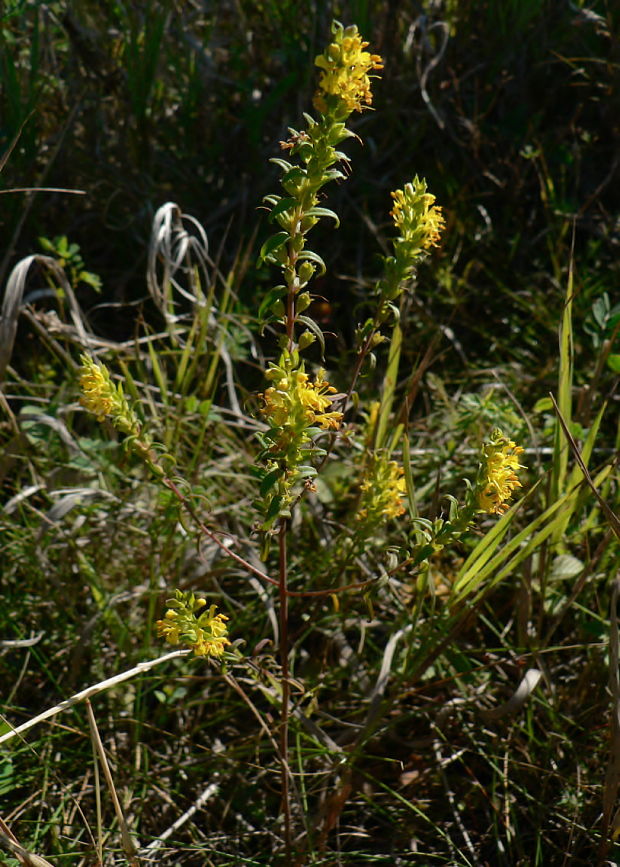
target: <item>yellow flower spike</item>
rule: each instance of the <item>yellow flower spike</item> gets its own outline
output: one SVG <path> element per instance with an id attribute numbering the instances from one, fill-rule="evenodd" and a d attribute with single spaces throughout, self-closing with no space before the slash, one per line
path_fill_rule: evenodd
<path id="1" fill-rule="evenodd" d="M 437 246 L 445 223 L 440 206 L 434 206 L 435 197 L 426 191 L 426 183 L 415 177 L 413 181 L 405 185 L 404 189 L 395 191 L 391 193 L 394 203 L 391 214 L 395 225 L 404 241 L 415 245 L 418 252 Z"/>
<path id="2" fill-rule="evenodd" d="M 84 408 L 95 415 L 100 423 L 106 418 L 110 418 L 114 426 L 121 432 L 137 436 L 140 431 L 140 422 L 123 394 L 122 385 L 115 386 L 111 379 L 110 373 L 106 366 L 95 361 L 87 355 L 81 355 L 80 382 L 81 395 L 80 402 Z"/>
<path id="3" fill-rule="evenodd" d="M 477 487 L 477 502 L 480 510 L 489 514 L 502 514 L 509 508 L 507 502 L 511 497 L 514 490 L 521 486 L 517 473 L 519 469 L 526 469 L 519 462 L 519 455 L 523 453 L 524 449 L 502 434 L 498 428 L 492 432 L 489 442 L 483 448 L 483 464 Z"/>
<path id="4" fill-rule="evenodd" d="M 344 29 L 341 24 L 334 23 L 334 40 L 323 53 L 316 58 L 315 65 L 322 70 L 319 81 L 319 86 L 314 98 L 314 104 L 318 111 L 324 114 L 328 112 L 331 103 L 335 102 L 337 113 L 349 114 L 355 111 L 361 111 L 372 104 L 371 79 L 369 71 L 383 69 L 383 62 L 381 56 L 363 50 L 370 44 L 362 39 L 355 25 Z"/>
<path id="5" fill-rule="evenodd" d="M 402 500 L 406 492 L 406 484 L 402 467 L 395 461 L 388 460 L 388 456 L 384 452 L 370 456 L 364 479 L 360 485 L 362 496 L 359 510 L 355 516 L 357 521 L 375 525 L 385 520 L 398 517 L 405 512 Z"/>

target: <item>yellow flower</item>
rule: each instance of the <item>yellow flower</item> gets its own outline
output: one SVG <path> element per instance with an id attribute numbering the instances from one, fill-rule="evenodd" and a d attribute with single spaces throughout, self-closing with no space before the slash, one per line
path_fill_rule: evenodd
<path id="1" fill-rule="evenodd" d="M 363 50 L 369 45 L 360 37 L 356 25 L 344 29 L 337 22 L 334 26 L 334 40 L 323 53 L 316 58 L 315 65 L 322 70 L 319 82 L 319 88 L 314 98 L 314 106 L 324 115 L 329 108 L 327 98 L 335 96 L 348 115 L 354 111 L 361 111 L 372 103 L 371 85 L 369 71 L 383 68 L 382 57 Z"/>
<path id="2" fill-rule="evenodd" d="M 326 430 L 330 429 L 338 430 L 343 413 L 333 411 L 326 412 L 333 401 L 326 395 L 336 393 L 335 389 L 324 379 L 325 370 L 319 369 L 315 381 L 311 382 L 302 368 L 287 370 L 273 365 L 267 372 L 266 376 L 274 382 L 274 386 L 267 389 L 262 396 L 264 403 L 262 411 L 272 428 L 289 428 L 298 431 L 317 425 Z"/>
<path id="3" fill-rule="evenodd" d="M 130 407 L 123 393 L 121 385 L 115 386 L 111 379 L 110 373 L 105 365 L 98 363 L 84 353 L 81 357 L 82 365 L 80 369 L 80 383 L 81 395 L 80 402 L 84 408 L 95 415 L 101 423 L 106 417 L 110 417 L 115 427 L 123 433 L 138 435 L 140 428 L 138 418 Z"/>
<path id="4" fill-rule="evenodd" d="M 107 369 L 102 365 L 97 364 L 87 356 L 83 355 L 80 376 L 80 386 L 82 393 L 80 400 L 81 405 L 95 415 L 99 421 L 103 421 L 106 416 L 110 416 L 116 407 L 116 392 L 107 375 Z"/>
<path id="5" fill-rule="evenodd" d="M 440 207 L 434 205 L 435 197 L 426 191 L 426 183 L 415 177 L 413 182 L 406 184 L 403 190 L 397 190 L 391 193 L 394 203 L 393 208 L 390 214 L 402 238 L 409 243 L 414 243 L 418 250 L 426 250 L 433 246 L 438 246 L 441 232 L 445 226 L 445 221 Z"/>
<path id="6" fill-rule="evenodd" d="M 227 637 L 226 616 L 220 613 L 215 614 L 216 606 L 212 604 L 206 612 L 196 617 L 195 612 L 206 605 L 206 600 L 201 598 L 197 599 L 191 594 L 185 594 L 177 590 L 174 599 L 168 600 L 169 605 L 174 606 L 166 611 L 164 618 L 156 623 L 157 634 L 172 645 L 180 644 L 192 649 L 197 656 L 208 656 L 219 657 L 223 655 L 226 646 L 231 644 Z"/>
<path id="7" fill-rule="evenodd" d="M 374 454 L 370 459 L 365 473 L 365 477 L 360 486 L 362 493 L 360 507 L 356 515 L 356 520 L 375 524 L 385 519 L 396 518 L 405 512 L 402 500 L 406 492 L 406 484 L 402 467 L 397 462 L 388 460 L 386 454 Z"/>
<path id="8" fill-rule="evenodd" d="M 523 453 L 524 449 L 505 437 L 499 429 L 495 429 L 492 433 L 490 440 L 483 448 L 484 461 L 480 478 L 478 483 L 477 496 L 478 505 L 481 510 L 490 514 L 503 514 L 508 508 L 506 501 L 510 499 L 514 490 L 522 485 L 517 476 L 517 470 L 526 468 L 519 463 L 519 455 Z"/>

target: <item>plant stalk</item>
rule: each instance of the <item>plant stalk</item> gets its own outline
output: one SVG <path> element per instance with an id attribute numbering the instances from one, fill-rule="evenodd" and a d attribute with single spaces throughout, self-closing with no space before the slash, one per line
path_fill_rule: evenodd
<path id="1" fill-rule="evenodd" d="M 282 697 L 280 735 L 281 787 L 281 809 L 284 819 L 284 832 L 286 861 L 287 865 L 292 864 L 291 822 L 290 799 L 289 795 L 288 732 L 289 697 L 290 691 L 288 657 L 288 605 L 287 582 L 287 552 L 286 543 L 287 523 L 285 519 L 281 519 L 279 530 L 279 576 L 280 654 L 282 678 Z"/>

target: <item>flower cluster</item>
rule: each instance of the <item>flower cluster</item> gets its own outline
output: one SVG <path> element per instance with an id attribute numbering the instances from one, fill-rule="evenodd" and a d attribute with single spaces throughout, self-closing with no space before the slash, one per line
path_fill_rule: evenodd
<path id="1" fill-rule="evenodd" d="M 338 430 L 343 413 L 333 411 L 325 412 L 331 406 L 332 400 L 328 395 L 336 393 L 336 389 L 324 379 L 325 371 L 320 368 L 313 383 L 305 372 L 303 364 L 295 370 L 285 361 L 283 366 L 271 365 L 265 376 L 275 384 L 267 389 L 262 396 L 264 405 L 262 412 L 272 428 L 281 428 L 283 432 L 280 442 L 284 443 L 292 436 L 301 433 L 308 428 L 317 425 L 324 430 Z"/>
<path id="2" fill-rule="evenodd" d="M 438 242 L 445 223 L 440 207 L 434 205 L 435 197 L 427 191 L 426 182 L 416 176 L 412 182 L 406 184 L 403 190 L 397 190 L 391 193 L 394 203 L 393 208 L 390 214 L 404 242 L 409 248 L 409 255 L 414 256 L 433 246 L 438 246 Z"/>
<path id="3" fill-rule="evenodd" d="M 363 480 L 360 486 L 362 492 L 361 503 L 356 515 L 358 521 L 374 526 L 383 521 L 400 516 L 405 510 L 402 499 L 406 491 L 406 486 L 402 467 L 396 462 L 388 459 L 387 453 L 374 453 L 367 462 Z"/>
<path id="4" fill-rule="evenodd" d="M 517 476 L 518 470 L 526 468 L 519 463 L 519 456 L 524 450 L 502 434 L 500 430 L 496 428 L 492 433 L 489 441 L 483 448 L 483 462 L 477 486 L 477 503 L 480 510 L 490 514 L 501 514 L 509 509 L 506 501 L 510 499 L 514 490 L 522 485 Z"/>
<path id="5" fill-rule="evenodd" d="M 315 108 L 324 115 L 332 108 L 337 116 L 346 117 L 354 111 L 361 111 L 372 103 L 371 83 L 369 71 L 383 69 L 382 57 L 363 50 L 370 44 L 362 40 L 355 25 L 345 28 L 335 21 L 333 28 L 334 39 L 320 56 L 316 58 L 315 65 L 322 70 L 317 91 L 314 98 Z"/>
<path id="6" fill-rule="evenodd" d="M 175 597 L 167 600 L 168 608 L 163 619 L 156 622 L 157 634 L 172 645 L 182 645 L 193 650 L 195 655 L 221 657 L 226 647 L 230 642 L 227 637 L 226 615 L 216 613 L 216 606 L 212 605 L 197 617 L 196 613 L 207 605 L 205 598 L 196 598 L 193 593 L 186 593 L 175 589 Z"/>
<path id="7" fill-rule="evenodd" d="M 312 382 L 300 361 L 298 352 L 284 350 L 277 365 L 271 364 L 265 375 L 273 383 L 260 397 L 262 401 L 262 413 L 270 428 L 260 436 L 264 447 L 260 455 L 265 464 L 257 470 L 260 480 L 260 492 L 264 502 L 266 517 L 263 529 L 268 530 L 278 516 L 286 518 L 301 489 L 301 483 L 310 488 L 316 471 L 311 464 L 314 459 L 325 454 L 312 440 L 323 431 L 338 431 L 343 413 L 330 409 L 336 389 L 325 379 L 325 372 L 320 369 Z"/>
<path id="8" fill-rule="evenodd" d="M 139 421 L 124 395 L 121 384 L 113 385 L 109 371 L 105 365 L 96 362 L 87 355 L 81 354 L 80 383 L 81 395 L 80 402 L 84 408 L 95 415 L 100 422 L 109 417 L 116 428 L 123 433 L 138 436 L 140 429 Z"/>
<path id="9" fill-rule="evenodd" d="M 435 197 L 427 191 L 426 182 L 416 177 L 402 188 L 392 192 L 393 206 L 390 213 L 398 233 L 397 237 L 393 240 L 393 255 L 384 258 L 384 275 L 379 282 L 377 288 L 382 301 L 378 323 L 382 325 L 389 315 L 389 303 L 395 301 L 402 293 L 407 279 L 411 277 L 418 262 L 431 247 L 437 246 L 445 223 L 440 206 L 434 205 Z"/>

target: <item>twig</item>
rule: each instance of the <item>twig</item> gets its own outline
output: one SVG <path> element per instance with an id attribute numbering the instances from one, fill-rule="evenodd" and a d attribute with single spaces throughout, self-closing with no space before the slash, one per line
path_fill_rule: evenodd
<path id="1" fill-rule="evenodd" d="M 264 572 L 253 565 L 247 560 L 233 551 L 211 530 L 205 525 L 188 499 L 178 487 L 173 480 L 168 477 L 163 477 L 161 481 L 174 494 L 190 515 L 201 532 L 217 545 L 220 550 L 252 574 L 266 582 L 281 589 L 281 582 L 269 576 Z M 285 585 L 284 592 L 287 597 L 322 597 L 340 593 L 350 590 L 364 589 L 377 582 L 379 578 L 373 578 L 366 581 L 354 583 L 340 587 L 336 587 L 313 591 L 291 591 Z"/>
<path id="2" fill-rule="evenodd" d="M 127 859 L 132 865 L 138 863 L 135 859 L 138 849 L 132 838 L 121 807 L 103 745 L 98 729 L 90 701 L 87 697 L 85 701 L 88 719 L 94 748 L 101 764 L 120 829 L 123 850 Z"/>
<path id="3" fill-rule="evenodd" d="M 158 837 L 141 850 L 141 854 L 146 857 L 151 853 L 155 852 L 162 847 L 165 841 L 188 821 L 199 810 L 203 807 L 212 796 L 217 794 L 219 787 L 217 782 L 211 782 L 195 801 L 193 805 L 179 817 Z"/>
<path id="4" fill-rule="evenodd" d="M 14 728 L 0 736 L 0 744 L 1 744 L 26 731 L 43 721 L 62 712 L 91 697 L 100 693 L 156 666 L 171 659 L 185 656 L 191 653 L 191 650 L 177 650 L 155 659 L 140 663 L 127 671 L 120 673 L 97 684 L 90 686 Z M 8 723 L 3 716 L 3 722 Z"/>
<path id="5" fill-rule="evenodd" d="M 582 458 L 575 440 L 569 430 L 556 401 L 554 395 L 550 392 L 550 396 L 553 403 L 554 409 L 565 436 L 576 461 L 579 466 L 588 486 L 590 487 L 607 518 L 610 526 L 615 535 L 620 539 L 620 519 L 601 496 L 595 486 L 587 468 Z"/>

